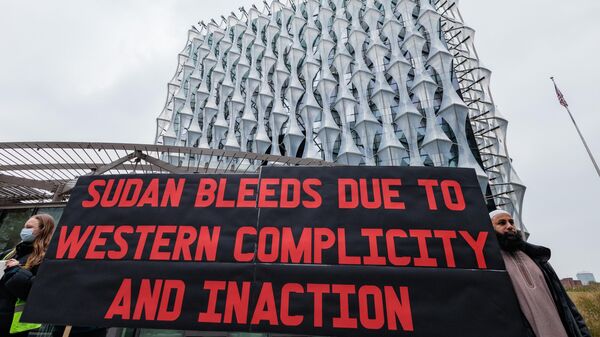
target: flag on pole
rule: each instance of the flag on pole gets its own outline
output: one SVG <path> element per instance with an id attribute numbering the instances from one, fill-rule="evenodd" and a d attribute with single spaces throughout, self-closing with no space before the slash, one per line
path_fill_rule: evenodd
<path id="1" fill-rule="evenodd" d="M 598 176 L 600 176 L 600 167 L 597 163 L 584 138 L 574 118 L 562 93 L 558 88 L 554 79 L 554 76 L 550 78 L 553 82 L 558 99 L 561 105 L 565 108 L 569 115 L 576 129 L 585 148 L 597 172 Z"/>
<path id="2" fill-rule="evenodd" d="M 560 103 L 560 104 L 566 108 L 568 108 L 568 105 L 565 99 L 563 94 L 562 93 L 559 89 L 554 81 L 554 78 L 552 78 L 557 96 Z"/>

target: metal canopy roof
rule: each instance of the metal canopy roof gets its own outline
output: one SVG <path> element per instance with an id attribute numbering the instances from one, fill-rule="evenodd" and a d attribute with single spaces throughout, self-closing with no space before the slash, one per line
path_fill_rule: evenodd
<path id="1" fill-rule="evenodd" d="M 15 142 L 13 143 L 0 143 L 0 205 L 47 202 L 51 201 L 58 202 L 65 200 L 78 177 L 86 175 L 147 173 L 254 173 L 260 166 L 271 165 L 294 166 L 331 166 L 335 164 L 323 160 L 259 154 L 226 150 L 143 144 L 68 142 Z"/>

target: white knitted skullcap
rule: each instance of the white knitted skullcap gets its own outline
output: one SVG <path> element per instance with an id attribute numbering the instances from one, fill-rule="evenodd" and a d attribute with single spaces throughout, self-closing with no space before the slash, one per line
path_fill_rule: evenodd
<path id="1" fill-rule="evenodd" d="M 489 213 L 490 218 L 492 221 L 494 217 L 501 214 L 506 214 L 510 216 L 513 216 L 508 212 L 504 210 L 498 209 Z"/>

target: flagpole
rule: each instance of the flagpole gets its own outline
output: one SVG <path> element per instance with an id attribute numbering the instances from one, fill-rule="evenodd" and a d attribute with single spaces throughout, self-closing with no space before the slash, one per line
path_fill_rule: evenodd
<path id="1" fill-rule="evenodd" d="M 600 177 L 600 169 L 593 155 L 588 146 L 586 141 L 583 136 L 566 102 L 561 101 L 561 105 L 563 105 L 568 113 L 572 121 L 587 152 L 592 162 L 599 177 Z M 559 92 L 557 88 L 556 81 L 555 83 L 554 77 L 549 78 L 552 80 L 558 93 Z M 559 101 L 561 99 L 560 95 L 559 97 Z"/>

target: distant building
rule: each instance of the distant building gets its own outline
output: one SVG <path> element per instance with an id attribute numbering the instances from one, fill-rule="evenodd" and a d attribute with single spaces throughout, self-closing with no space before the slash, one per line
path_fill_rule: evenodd
<path id="1" fill-rule="evenodd" d="M 583 285 L 588 285 L 591 283 L 596 283 L 595 277 L 594 277 L 593 273 L 589 272 L 581 272 L 576 274 L 577 279 L 581 281 Z"/>
<path id="2" fill-rule="evenodd" d="M 565 289 L 570 289 L 582 286 L 582 282 L 579 280 L 575 280 L 572 278 L 563 278 L 565 279 L 561 279 L 561 283 Z"/>

